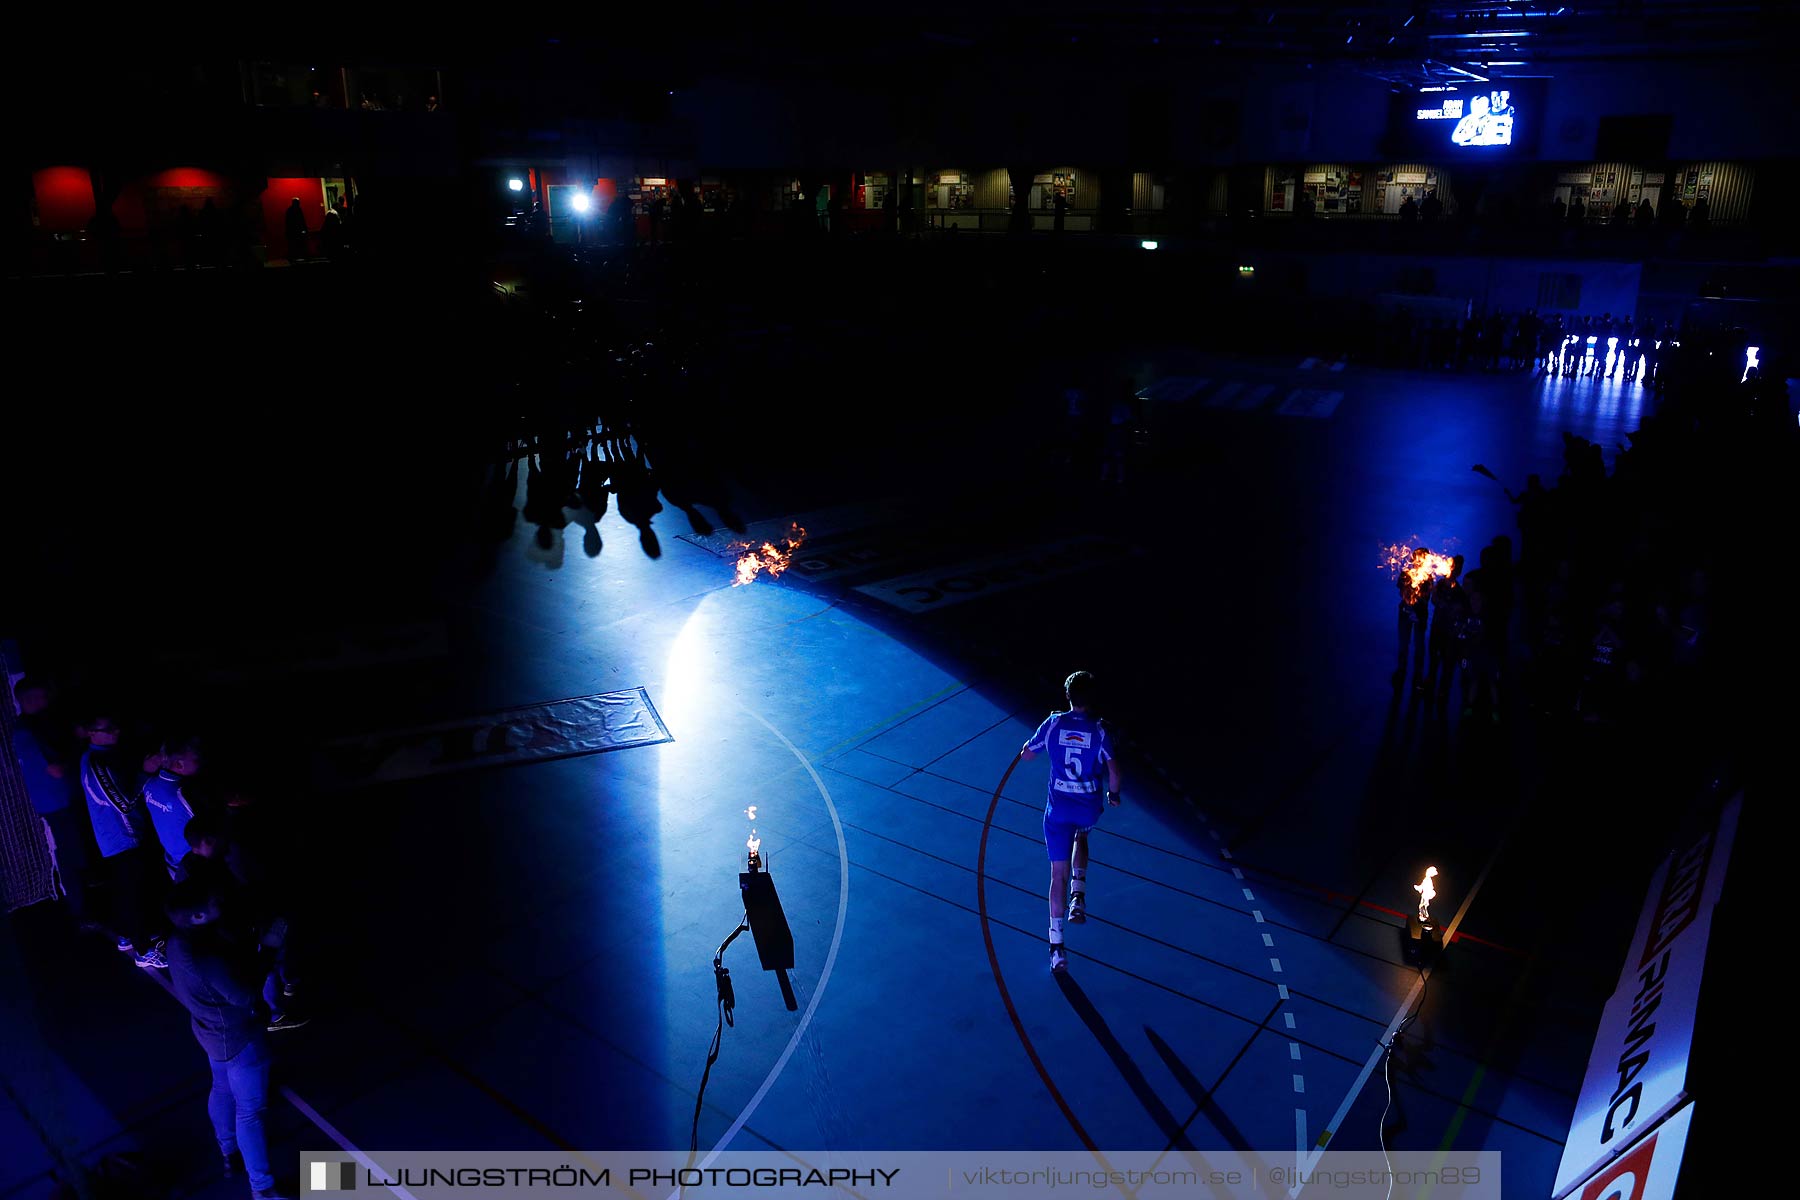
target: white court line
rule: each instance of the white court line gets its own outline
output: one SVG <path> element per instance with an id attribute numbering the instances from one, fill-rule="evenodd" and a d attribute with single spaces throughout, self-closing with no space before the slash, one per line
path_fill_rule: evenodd
<path id="1" fill-rule="evenodd" d="M 344 1151 L 348 1153 L 367 1170 L 378 1173 L 385 1179 L 386 1172 L 327 1121 L 308 1103 L 288 1086 L 280 1085 L 276 1090 L 292 1106 Z M 174 995 L 172 981 L 159 971 L 144 972 L 167 993 Z M 389 1192 L 403 1200 L 416 1200 L 403 1186 L 382 1184 Z"/>
<path id="2" fill-rule="evenodd" d="M 802 1017 L 782 1052 L 760 1086 L 732 1124 L 696 1167 L 703 1169 L 711 1165 L 740 1131 L 765 1097 L 789 1062 L 816 1013 L 834 967 L 844 933 L 849 895 L 849 867 L 846 841 L 839 813 L 828 789 L 810 759 L 771 723 L 755 711 L 740 705 L 746 713 L 760 723 L 796 757 L 812 779 L 825 803 L 834 826 L 840 860 L 840 881 L 837 919 L 823 969 Z M 682 1193 L 679 1189 L 670 1194 L 670 1200 L 678 1200 Z"/>
<path id="3" fill-rule="evenodd" d="M 388 1174 L 377 1164 L 334 1127 L 295 1092 L 284 1085 L 276 1089 L 289 1103 L 369 1172 L 383 1180 Z M 402 1200 L 416 1200 L 401 1184 L 384 1184 L 385 1189 Z"/>
<path id="4" fill-rule="evenodd" d="M 1325 1138 L 1334 1137 L 1389 1044 L 1396 1030 L 1405 1018 L 1425 984 L 1425 976 L 1417 978 L 1363 1067 L 1341 1105 L 1326 1126 Z M 1445 931 L 1443 945 L 1447 948 L 1498 858 L 1508 842 L 1520 819 L 1517 814 L 1507 828 Z M 1304 1180 L 1327 1148 L 1324 1144 L 1312 1148 L 1298 1174 Z M 1290 1199 L 1298 1197 L 1305 1183 L 1297 1183 L 1289 1192 Z"/>

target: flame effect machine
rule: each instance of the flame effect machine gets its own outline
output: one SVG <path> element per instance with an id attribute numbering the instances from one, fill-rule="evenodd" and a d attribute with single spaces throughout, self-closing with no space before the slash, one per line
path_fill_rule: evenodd
<path id="1" fill-rule="evenodd" d="M 1412 885 L 1419 898 L 1416 914 L 1409 914 L 1402 946 L 1404 960 L 1418 966 L 1434 961 L 1442 951 L 1444 944 L 1444 931 L 1430 913 L 1430 906 L 1437 893 L 1435 882 L 1438 872 L 1435 866 L 1428 866 L 1420 883 Z"/>

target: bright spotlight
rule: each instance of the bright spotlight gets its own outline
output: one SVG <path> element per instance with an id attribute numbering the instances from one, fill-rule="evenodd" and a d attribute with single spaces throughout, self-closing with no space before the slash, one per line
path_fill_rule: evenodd
<path id="1" fill-rule="evenodd" d="M 1756 346 L 1748 346 L 1746 350 L 1746 359 L 1745 368 L 1740 382 L 1747 381 L 1750 369 L 1758 369 L 1760 374 L 1759 352 L 1760 348 Z"/>
<path id="2" fill-rule="evenodd" d="M 1145 239 L 1140 242 L 1141 248 L 1145 250 L 1156 250 L 1160 244 L 1157 240 Z"/>
<path id="3" fill-rule="evenodd" d="M 518 177 L 508 178 L 507 185 L 510 191 L 519 192 L 524 189 L 524 181 Z"/>
<path id="4" fill-rule="evenodd" d="M 572 207 L 577 214 L 585 214 L 589 212 L 592 206 L 592 198 L 586 194 L 578 193 L 572 197 Z"/>

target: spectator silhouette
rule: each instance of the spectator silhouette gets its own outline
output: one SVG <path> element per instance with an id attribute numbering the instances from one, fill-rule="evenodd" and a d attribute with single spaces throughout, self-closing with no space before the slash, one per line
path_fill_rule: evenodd
<path id="1" fill-rule="evenodd" d="M 1418 219 L 1420 211 L 1419 203 L 1408 193 L 1403 200 L 1398 211 L 1399 220 L 1404 225 L 1411 225 Z"/>
<path id="2" fill-rule="evenodd" d="M 1710 212 L 1708 197 L 1700 196 L 1689 214 L 1689 225 L 1696 229 L 1703 229 L 1709 224 Z"/>
<path id="3" fill-rule="evenodd" d="M 308 229 L 300 198 L 293 197 L 285 213 L 285 231 L 289 263 L 296 262 L 306 256 Z"/>
<path id="4" fill-rule="evenodd" d="M 1586 205 L 1582 197 L 1576 195 L 1570 203 L 1567 211 L 1569 225 L 1579 228 L 1584 224 L 1586 219 Z"/>
<path id="5" fill-rule="evenodd" d="M 1556 226 L 1561 226 L 1567 221 L 1568 213 L 1568 207 L 1559 195 L 1552 198 L 1550 209 L 1550 216 L 1552 224 Z"/>
<path id="6" fill-rule="evenodd" d="M 1426 194 L 1419 207 L 1419 216 L 1424 224 L 1436 224 L 1443 215 L 1443 205 L 1434 189 Z"/>
<path id="7" fill-rule="evenodd" d="M 1647 197 L 1639 200 L 1635 213 L 1635 223 L 1638 228 L 1648 228 L 1653 225 L 1655 218 L 1655 211 Z"/>
<path id="8" fill-rule="evenodd" d="M 333 259 L 338 258 L 342 251 L 342 231 L 341 218 L 336 208 L 328 208 L 324 214 L 319 234 L 321 251 L 326 258 Z"/>
<path id="9" fill-rule="evenodd" d="M 658 487 L 647 463 L 641 453 L 624 455 L 613 463 L 611 488 L 618 501 L 619 513 L 626 521 L 639 529 L 640 543 L 646 555 L 652 558 L 660 558 L 660 545 L 651 524 L 654 515 L 663 509 L 657 497 Z"/>

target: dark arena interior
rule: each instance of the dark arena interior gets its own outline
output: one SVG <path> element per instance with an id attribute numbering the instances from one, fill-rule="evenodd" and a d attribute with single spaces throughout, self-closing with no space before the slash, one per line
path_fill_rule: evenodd
<path id="1" fill-rule="evenodd" d="M 5 287 L 14 371 L 0 419 L 0 643 L 8 684 L 0 713 L 0 1200 L 389 1196 L 1159 1196 L 1651 1200 L 1731 1196 L 1781 1119 L 1750 927 L 1780 928 L 1766 852 L 1794 738 L 1794 622 L 1774 609 L 1795 544 L 1798 127 L 1793 118 L 1794 5 L 1673 1 L 684 7 L 414 15 L 306 8 L 264 29 L 181 13 L 132 37 L 97 11 L 13 19 Z"/>

